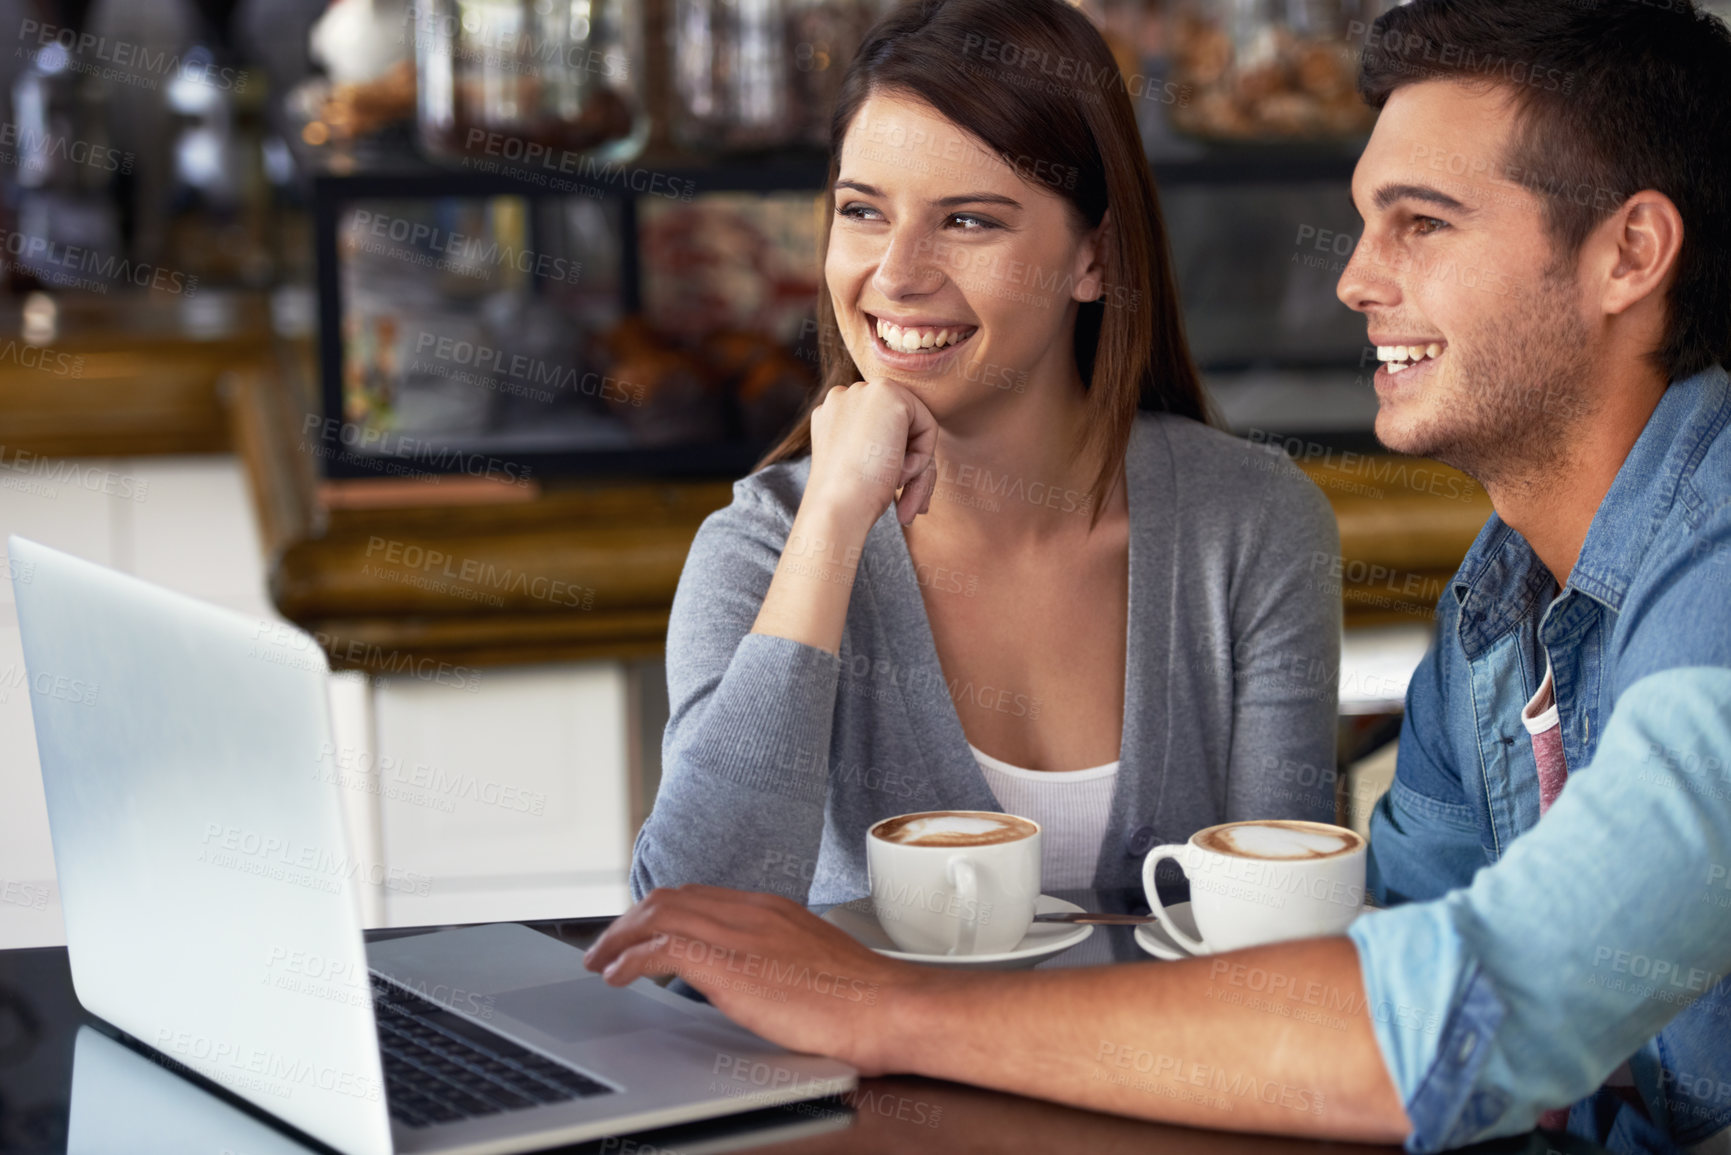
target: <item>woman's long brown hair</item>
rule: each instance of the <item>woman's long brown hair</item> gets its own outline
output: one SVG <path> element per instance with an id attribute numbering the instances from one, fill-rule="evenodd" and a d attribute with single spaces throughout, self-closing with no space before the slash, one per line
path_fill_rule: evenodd
<path id="1" fill-rule="evenodd" d="M 1164 222 L 1125 83 L 1103 38 L 1085 16 L 1062 0 L 908 0 L 874 26 L 846 72 L 831 122 L 829 170 L 819 248 L 820 270 L 828 248 L 843 139 L 858 109 L 873 92 L 909 94 L 976 137 L 1019 172 L 1040 175 L 1040 184 L 1069 201 L 1089 230 L 1111 209 L 1104 296 L 1078 306 L 1073 349 L 1090 410 L 1075 455 L 1103 453 L 1101 470 L 1092 489 L 1096 522 L 1123 463 L 1137 409 L 1147 407 L 1210 422 L 1209 407 L 1187 345 Z M 863 379 L 841 339 L 826 285 L 818 292 L 817 323 L 821 378 L 796 425 L 753 469 L 810 452 L 810 415 L 833 386 Z"/>

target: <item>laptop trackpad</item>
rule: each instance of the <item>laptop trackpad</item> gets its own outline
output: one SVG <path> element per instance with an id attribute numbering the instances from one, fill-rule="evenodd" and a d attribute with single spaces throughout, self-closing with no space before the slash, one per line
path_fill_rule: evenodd
<path id="1" fill-rule="evenodd" d="M 629 990 L 609 987 L 592 977 L 525 988 L 492 996 L 495 1007 L 509 1016 L 565 1042 L 574 1043 L 643 1030 L 688 1028 L 695 1022 L 693 1015 L 665 1006 L 651 998 Z"/>

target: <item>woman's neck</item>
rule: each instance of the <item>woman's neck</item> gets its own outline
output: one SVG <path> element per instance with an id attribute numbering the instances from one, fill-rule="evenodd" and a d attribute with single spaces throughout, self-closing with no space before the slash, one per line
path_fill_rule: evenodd
<path id="1" fill-rule="evenodd" d="M 1064 537 L 1087 536 L 1097 494 L 1093 492 L 1101 462 L 1095 453 L 1072 459 L 1089 414 L 1079 378 L 1073 378 L 1071 388 L 1046 388 L 988 399 L 992 402 L 941 418 L 936 452 L 939 476 L 929 511 L 910 526 L 908 538 L 983 545 L 996 550 L 1043 545 Z M 1116 484 L 1107 497 L 1103 520 L 1126 508 L 1122 484 Z"/>

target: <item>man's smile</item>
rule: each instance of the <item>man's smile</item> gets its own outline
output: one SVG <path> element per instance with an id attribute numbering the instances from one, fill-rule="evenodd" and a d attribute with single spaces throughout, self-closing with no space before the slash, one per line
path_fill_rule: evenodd
<path id="1" fill-rule="evenodd" d="M 1373 381 L 1379 390 L 1393 389 L 1397 375 L 1403 378 L 1399 384 L 1406 386 L 1424 384 L 1434 373 L 1434 365 L 1447 351 L 1447 342 L 1417 338 L 1392 339 L 1384 335 L 1373 335 L 1379 366 Z"/>

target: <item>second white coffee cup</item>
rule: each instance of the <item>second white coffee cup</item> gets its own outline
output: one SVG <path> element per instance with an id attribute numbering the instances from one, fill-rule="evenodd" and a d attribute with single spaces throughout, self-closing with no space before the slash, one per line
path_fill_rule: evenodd
<path id="1" fill-rule="evenodd" d="M 873 907 L 882 928 L 901 950 L 911 953 L 941 955 L 999 954 L 1016 948 L 1032 924 L 1041 884 L 1040 827 L 1030 820 L 992 811 L 936 811 L 897 816 L 874 823 L 867 836 L 867 860 Z"/>
<path id="2" fill-rule="evenodd" d="M 1170 938 L 1193 954 L 1200 955 L 1301 938 L 1340 934 L 1363 909 L 1367 842 L 1354 831 L 1329 824 L 1290 820 L 1252 820 L 1215 825 L 1196 832 L 1185 844 L 1161 845 L 1150 851 L 1143 864 L 1142 879 L 1149 907 Z M 1182 930 L 1161 903 L 1155 885 L 1155 868 L 1164 858 L 1175 858 L 1184 869 L 1191 891 L 1190 910 L 1201 940 Z"/>

